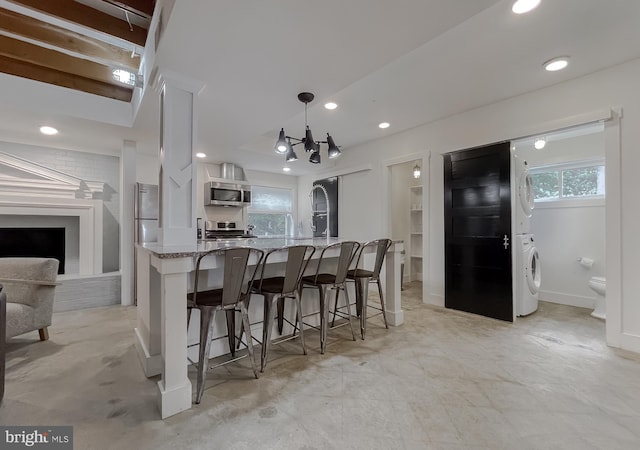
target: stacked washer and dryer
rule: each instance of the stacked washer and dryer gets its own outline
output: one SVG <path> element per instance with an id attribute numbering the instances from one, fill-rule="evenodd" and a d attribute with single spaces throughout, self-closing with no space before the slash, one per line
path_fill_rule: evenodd
<path id="1" fill-rule="evenodd" d="M 537 311 L 540 284 L 541 280 L 538 251 L 535 246 L 534 237 L 530 228 L 530 220 L 534 206 L 534 195 L 532 181 L 527 162 L 514 154 L 515 172 L 515 181 L 517 188 L 516 212 L 515 217 L 515 238 L 516 246 L 515 251 L 516 255 L 515 275 L 516 316 L 524 316 Z"/>

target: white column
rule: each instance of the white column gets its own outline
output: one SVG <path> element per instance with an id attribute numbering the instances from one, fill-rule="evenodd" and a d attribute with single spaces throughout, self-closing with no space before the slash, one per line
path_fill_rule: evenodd
<path id="1" fill-rule="evenodd" d="M 187 373 L 188 368 L 187 351 L 187 310 L 186 305 L 187 275 L 193 268 L 193 258 L 168 258 L 164 259 L 151 255 L 151 264 L 159 273 L 160 281 L 151 284 L 160 287 L 159 292 L 152 292 L 160 301 L 160 333 L 162 362 L 161 373 L 161 379 L 158 383 L 159 392 L 158 401 L 162 419 L 191 408 L 192 398 L 192 386 Z M 152 335 L 150 339 L 155 340 Z"/>
<path id="2" fill-rule="evenodd" d="M 137 267 L 137 324 L 135 330 L 135 344 L 145 375 L 149 377 L 162 373 L 161 335 L 161 308 L 159 300 L 160 296 L 160 278 L 158 272 L 151 266 L 149 250 L 138 248 L 136 261 Z"/>
<path id="3" fill-rule="evenodd" d="M 197 95 L 203 88 L 203 84 L 168 71 L 163 71 L 159 78 L 161 110 L 160 150 L 159 203 L 159 220 L 158 241 L 160 245 L 187 245 L 196 243 L 195 219 L 196 215 L 196 166 L 193 161 L 193 148 L 196 138 L 195 100 Z"/>
<path id="4" fill-rule="evenodd" d="M 120 209 L 120 262 L 121 284 L 121 303 L 124 305 L 133 305 L 133 294 L 134 250 L 133 225 L 134 191 L 134 187 L 136 179 L 136 142 L 125 140 L 122 147 L 120 162 L 120 170 L 122 201 Z"/>
<path id="5" fill-rule="evenodd" d="M 401 257 L 400 253 L 404 247 L 402 243 L 394 243 L 387 254 L 385 260 L 385 270 L 386 274 L 385 291 L 385 305 L 388 323 L 393 326 L 400 326 L 404 321 L 404 313 L 401 307 L 401 285 L 400 272 Z"/>

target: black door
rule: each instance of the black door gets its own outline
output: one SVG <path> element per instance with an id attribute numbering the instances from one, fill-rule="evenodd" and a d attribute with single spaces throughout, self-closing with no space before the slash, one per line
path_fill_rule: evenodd
<path id="1" fill-rule="evenodd" d="M 484 147 L 460 151 L 444 155 L 445 211 L 445 307 L 513 322 L 511 254 L 511 241 L 510 143 L 506 142 Z"/>

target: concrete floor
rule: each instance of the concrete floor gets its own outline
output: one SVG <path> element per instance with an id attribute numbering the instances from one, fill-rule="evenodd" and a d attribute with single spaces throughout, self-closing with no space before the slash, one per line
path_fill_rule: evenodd
<path id="1" fill-rule="evenodd" d="M 73 425 L 75 449 L 344 449 L 640 449 L 640 356 L 607 347 L 604 342 L 604 323 L 589 316 L 589 310 L 541 302 L 538 312 L 513 324 L 420 304 L 421 285 L 413 283 L 403 291 L 406 324 L 385 331 L 380 316 L 370 321 L 366 341 L 352 342 L 347 327 L 330 333 L 328 353 L 320 356 L 317 332 L 306 333 L 309 355 L 303 357 L 297 340 L 274 347 L 267 370 L 259 380 L 253 378 L 247 360 L 211 371 L 202 404 L 162 422 L 155 401 L 157 379 L 145 379 L 134 348 L 135 309 L 130 307 L 107 307 L 55 314 L 49 342 L 37 343 L 37 332 L 12 340 L 8 348 L 6 394 L 0 409 L 0 425 Z M 195 386 L 195 372 L 189 369 Z"/>

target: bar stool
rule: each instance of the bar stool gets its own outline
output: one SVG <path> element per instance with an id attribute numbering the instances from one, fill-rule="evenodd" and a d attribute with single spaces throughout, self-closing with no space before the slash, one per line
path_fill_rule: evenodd
<path id="1" fill-rule="evenodd" d="M 301 278 L 312 256 L 315 252 L 315 248 L 311 245 L 287 246 L 286 247 L 272 250 L 265 255 L 259 280 L 255 280 L 251 292 L 264 297 L 264 311 L 261 362 L 261 372 L 264 372 L 268 359 L 268 352 L 271 345 L 278 344 L 292 339 L 296 337 L 295 333 L 291 336 L 275 342 L 271 342 L 274 317 L 273 310 L 273 305 L 277 300 L 278 330 L 282 336 L 284 320 L 295 327 L 300 326 L 299 334 L 304 355 L 307 354 L 304 338 L 302 322 L 302 314 L 299 288 Z M 273 261 L 286 261 L 284 276 L 265 277 L 265 271 L 268 262 Z M 284 301 L 287 297 L 295 300 L 298 324 L 293 324 L 284 318 Z"/>
<path id="2" fill-rule="evenodd" d="M 385 256 L 392 244 L 391 239 L 379 239 L 364 243 L 360 247 L 357 256 L 355 266 L 347 272 L 347 281 L 352 281 L 355 283 L 356 301 L 356 308 L 360 321 L 361 338 L 365 340 L 366 328 L 366 324 L 368 317 L 368 308 L 372 308 L 382 312 L 372 316 L 372 318 L 382 313 L 385 326 L 388 330 L 388 325 L 385 308 L 383 292 L 381 287 L 380 276 L 381 269 Z M 377 284 L 381 307 L 379 308 L 372 305 L 368 305 L 368 287 L 369 283 L 375 283 Z M 375 249 L 375 260 L 373 266 L 366 268 L 361 267 L 365 258 L 362 256 L 368 253 L 368 250 Z M 336 295 L 336 300 L 333 317 L 333 322 L 338 312 L 338 299 Z"/>
<path id="3" fill-rule="evenodd" d="M 247 293 L 242 291 L 242 287 L 251 285 L 254 279 L 264 255 L 263 250 L 247 247 L 230 247 L 225 249 L 213 250 L 205 253 L 197 258 L 194 286 L 194 291 L 187 294 L 187 306 L 189 310 L 196 308 L 200 310 L 200 324 L 199 357 L 197 365 L 197 381 L 196 404 L 200 403 L 204 390 L 205 378 L 208 366 L 209 354 L 211 345 L 215 312 L 220 311 L 226 311 L 230 351 L 235 357 L 235 329 L 233 317 L 236 312 L 240 312 L 247 335 L 247 349 L 255 377 L 258 378 L 258 372 L 253 354 L 253 348 L 247 308 Z M 199 291 L 199 284 L 203 276 L 200 269 L 202 260 L 209 256 L 223 257 L 223 287 Z M 211 367 L 216 367 L 241 359 L 244 355 Z M 252 269 L 247 266 L 255 261 L 255 265 Z"/>
<path id="4" fill-rule="evenodd" d="M 360 245 L 357 241 L 345 241 L 329 245 L 323 249 L 319 257 L 317 269 L 315 275 L 302 276 L 300 287 L 300 296 L 302 297 L 303 288 L 318 288 L 320 307 L 320 336 L 321 354 L 325 353 L 328 326 L 329 310 L 329 302 L 327 298 L 327 290 L 334 289 L 337 300 L 341 289 L 344 289 L 344 285 L 349 267 Z M 326 258 L 334 258 L 331 254 L 337 247 L 339 250 L 337 268 L 331 272 L 321 270 L 327 266 Z M 349 325 L 351 329 L 353 340 L 355 341 L 355 334 L 353 329 L 352 320 L 348 305 L 349 305 L 348 295 L 345 288 L 345 295 L 347 298 L 347 304 Z M 328 251 L 330 256 L 326 256 Z"/>

